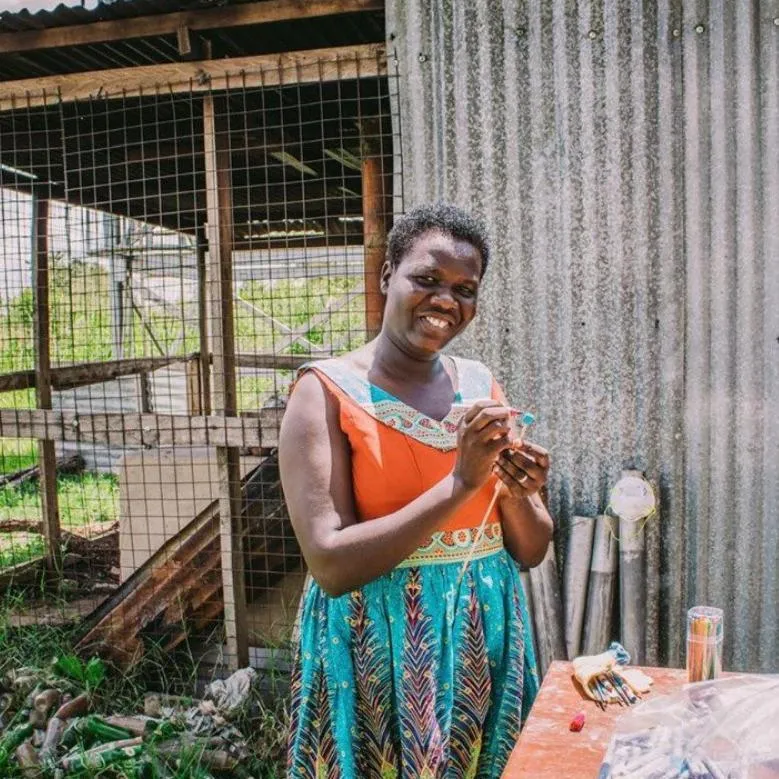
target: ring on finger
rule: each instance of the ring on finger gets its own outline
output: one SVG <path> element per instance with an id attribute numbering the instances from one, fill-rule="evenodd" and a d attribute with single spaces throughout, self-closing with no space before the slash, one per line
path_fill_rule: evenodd
<path id="1" fill-rule="evenodd" d="M 529 478 L 527 472 L 521 471 L 522 475 L 517 477 L 517 480 L 520 485 L 525 486 L 525 485 Z"/>

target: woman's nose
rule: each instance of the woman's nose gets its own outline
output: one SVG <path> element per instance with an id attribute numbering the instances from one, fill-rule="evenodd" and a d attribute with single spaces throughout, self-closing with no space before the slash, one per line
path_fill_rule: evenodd
<path id="1" fill-rule="evenodd" d="M 431 297 L 431 301 L 444 308 L 453 309 L 457 307 L 457 302 L 452 292 L 447 288 L 440 287 L 434 291 Z"/>

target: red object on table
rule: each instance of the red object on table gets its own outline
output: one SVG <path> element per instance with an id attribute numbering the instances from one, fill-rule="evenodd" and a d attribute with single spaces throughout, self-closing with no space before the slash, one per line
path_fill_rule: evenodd
<path id="1" fill-rule="evenodd" d="M 580 732 L 583 728 L 585 723 L 586 717 L 585 712 L 578 712 L 572 720 L 569 726 L 569 730 L 576 732 Z"/>
<path id="2" fill-rule="evenodd" d="M 573 669 L 571 663 L 556 661 L 549 668 L 527 721 L 503 774 L 503 779 L 588 779 L 596 777 L 612 735 L 616 719 L 633 708 L 610 704 L 604 712 L 582 692 L 572 678 Z M 653 691 L 643 697 L 650 698 L 658 694 L 671 694 L 687 682 L 686 670 L 637 666 L 654 679 Z M 569 728 L 573 716 L 580 711 L 586 712 L 586 726 L 581 732 L 572 732 Z"/>

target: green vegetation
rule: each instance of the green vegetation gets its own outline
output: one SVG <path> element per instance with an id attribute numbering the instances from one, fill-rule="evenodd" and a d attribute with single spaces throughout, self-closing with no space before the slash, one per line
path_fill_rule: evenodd
<path id="1" fill-rule="evenodd" d="M 345 305 L 338 307 L 339 298 L 354 291 L 360 281 L 355 277 L 326 277 L 249 281 L 240 287 L 235 307 L 236 352 L 311 354 L 312 344 L 337 353 L 364 344 L 364 296 L 356 293 Z M 63 264 L 61 258 L 53 257 L 51 295 L 51 352 L 53 365 L 112 360 L 112 340 L 108 274 L 97 265 L 82 263 Z M 137 312 L 133 311 L 125 340 L 124 356 L 128 358 L 159 355 L 155 341 L 167 352 L 181 355 L 198 351 L 199 345 L 195 300 L 183 304 L 156 306 L 144 313 L 145 324 Z M 33 298 L 31 290 L 26 290 L 0 309 L 0 373 L 30 370 L 34 365 L 33 332 Z M 239 408 L 244 411 L 258 408 L 270 393 L 284 390 L 290 379 L 282 375 L 282 386 L 270 378 L 240 378 L 239 383 Z M 32 408 L 35 404 L 34 389 L 0 393 L 0 408 Z M 302 330 L 302 337 L 290 344 L 288 329 Z M 329 304 L 338 309 L 323 321 L 319 316 Z M 315 323 L 305 330 L 306 322 L 316 317 Z"/>
<path id="2" fill-rule="evenodd" d="M 118 479 L 110 474 L 86 474 L 59 476 L 57 480 L 58 503 L 61 525 L 64 530 L 115 521 L 118 517 Z M 38 481 L 34 480 L 17 487 L 0 487 L 0 523 L 10 520 L 24 520 L 35 522 L 41 520 L 41 502 Z M 22 532 L 0 533 L 0 569 L 31 560 L 43 554 L 43 540 L 39 534 Z"/>
<path id="3" fill-rule="evenodd" d="M 238 292 L 243 302 L 235 305 L 236 351 L 251 353 L 309 353 L 312 343 L 337 353 L 364 343 L 363 295 L 356 295 L 326 318 L 317 316 L 357 286 L 358 278 L 325 278 L 246 282 Z M 51 294 L 51 352 L 53 365 L 105 361 L 113 358 L 108 277 L 98 266 L 80 262 L 67 266 L 59 258 L 53 256 Z M 206 673 L 186 644 L 173 655 L 155 646 L 147 646 L 143 660 L 122 673 L 111 666 L 97 678 L 94 664 L 88 680 L 85 663 L 82 682 L 92 690 L 95 713 L 142 712 L 143 698 L 148 689 L 177 695 L 195 695 Z M 0 601 L 0 680 L 10 671 L 21 667 L 45 669 L 45 673 L 55 673 L 54 659 L 60 659 L 56 673 L 78 677 L 77 661 L 62 660 L 73 656 L 77 628 L 46 625 L 14 627 L 11 616 L 22 609 L 29 593 L 5 592 Z M 124 357 L 156 356 L 155 340 L 168 352 L 181 355 L 199 350 L 195 300 L 181 305 L 158 306 L 144 313 L 145 323 L 135 311 L 129 317 Z M 286 692 L 270 701 L 256 693 L 235 725 L 248 737 L 252 757 L 248 767 L 255 779 L 273 779 L 284 776 L 283 757 L 287 731 Z M 114 475 L 62 475 L 56 480 L 62 529 L 115 521 L 118 516 L 118 483 Z M 30 369 L 34 366 L 32 292 L 27 290 L 9 302 L 0 302 L 0 374 Z M 18 487 L 0 487 L 0 521 L 41 521 L 41 507 L 38 482 L 33 481 Z M 239 378 L 239 407 L 243 410 L 257 409 L 273 392 L 284 392 L 291 378 L 291 371 Z M 42 555 L 43 537 L 33 532 L 0 533 L 0 569 Z M 37 441 L 0 439 L 0 474 L 15 473 L 38 463 Z M 35 407 L 34 389 L 0 393 L 0 409 Z M 196 753 L 189 765 L 182 765 L 176 779 L 201 775 Z M 301 329 L 304 337 L 289 345 L 288 329 Z M 118 779 L 119 774 L 105 771 L 92 775 Z M 21 776 L 13 771 L 8 779 Z"/>
<path id="4" fill-rule="evenodd" d="M 36 441 L 26 439 L 0 439 L 0 475 L 13 473 L 37 465 L 38 457 Z M 1 400 L 4 393 L 0 393 Z"/>
<path id="5" fill-rule="evenodd" d="M 203 664 L 186 643 L 172 654 L 150 643 L 141 660 L 123 671 L 99 660 L 76 657 L 73 649 L 79 635 L 75 626 L 36 625 L 21 628 L 13 626 L 13 616 L 24 604 L 23 595 L 6 593 L 0 602 L 0 681 L 23 669 L 24 676 L 48 680 L 48 685 L 77 693 L 85 690 L 91 698 L 90 713 L 100 716 L 119 714 L 134 715 L 144 711 L 144 700 L 148 692 L 197 698 L 204 684 L 211 680 L 211 669 Z M 233 776 L 252 776 L 256 779 L 281 779 L 284 775 L 284 753 L 288 728 L 285 691 L 273 685 L 274 679 L 265 679 L 271 682 L 270 696 L 261 694 L 256 684 L 245 706 L 231 722 L 246 738 L 249 755 Z M 190 779 L 209 775 L 200 764 L 196 748 L 182 760 L 178 769 L 165 774 L 173 779 Z M 153 773 L 125 773 L 115 767 L 79 774 L 80 779 L 119 779 L 132 776 L 158 776 Z M 22 775 L 14 763 L 3 769 L 3 779 L 21 779 Z M 22 710 L 20 700 L 11 701 L 10 711 Z M 18 715 L 4 723 L 10 729 L 20 721 Z M 215 635 L 210 643 L 217 643 L 221 638 Z"/>

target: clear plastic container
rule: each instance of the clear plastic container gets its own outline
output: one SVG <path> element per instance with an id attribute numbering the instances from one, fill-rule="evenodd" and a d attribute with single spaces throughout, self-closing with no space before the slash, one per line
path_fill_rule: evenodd
<path id="1" fill-rule="evenodd" d="M 722 672 L 722 662 L 724 627 L 724 617 L 722 609 L 705 606 L 696 606 L 689 609 L 687 616 L 687 668 L 688 682 L 710 681 L 719 677 Z"/>
<path id="2" fill-rule="evenodd" d="M 777 779 L 779 775 L 779 676 L 727 675 L 716 680 L 686 685 L 675 693 L 649 698 L 616 720 L 615 731 L 600 770 L 599 779 Z"/>

